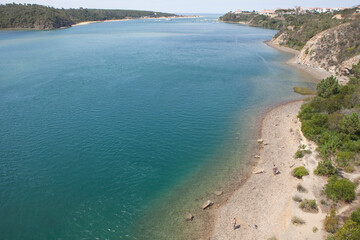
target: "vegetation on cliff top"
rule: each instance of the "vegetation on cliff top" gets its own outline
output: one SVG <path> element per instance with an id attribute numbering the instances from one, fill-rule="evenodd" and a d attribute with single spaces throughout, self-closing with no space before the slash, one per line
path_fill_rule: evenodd
<path id="1" fill-rule="evenodd" d="M 220 20 L 226 22 L 243 22 L 253 26 L 274 29 L 278 29 L 279 31 L 274 38 L 276 38 L 282 35 L 284 39 L 283 40 L 285 45 L 291 48 L 299 50 L 303 48 L 308 40 L 320 32 L 344 23 L 353 21 L 357 19 L 358 15 L 356 12 L 356 8 L 343 10 L 335 13 L 308 13 L 300 15 L 280 14 L 277 16 L 273 17 L 262 15 L 255 13 L 249 13 L 237 14 L 230 12 L 221 17 Z M 340 17 L 333 17 L 337 15 Z"/>
<path id="2" fill-rule="evenodd" d="M 33 4 L 7 4 L 5 5 L 0 5 L 0 28 L 22 28 L 45 29 L 53 29 L 63 27 L 68 27 L 79 22 L 90 21 L 102 21 L 107 20 L 148 17 L 164 17 L 177 16 L 174 14 L 146 11 L 124 10 L 112 10 L 90 9 L 56 9 L 56 8 Z"/>
<path id="3" fill-rule="evenodd" d="M 258 14 L 256 13 L 236 14 L 232 12 L 230 12 L 219 18 L 220 20 L 225 22 L 242 23 L 246 23 L 252 26 L 253 26 L 272 29 L 281 29 L 284 25 L 285 21 L 283 19 L 275 18 L 271 18 L 267 16 Z"/>

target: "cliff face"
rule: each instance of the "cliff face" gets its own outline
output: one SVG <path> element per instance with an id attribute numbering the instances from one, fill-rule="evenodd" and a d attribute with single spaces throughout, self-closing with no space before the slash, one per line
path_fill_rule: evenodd
<path id="1" fill-rule="evenodd" d="M 348 75 L 352 65 L 356 63 L 360 60 L 360 20 L 349 23 L 346 23 L 319 33 L 309 40 L 300 52 L 297 62 L 301 64 L 309 65 L 313 67 L 323 68 L 333 74 L 340 75 Z M 274 41 L 281 45 L 281 35 L 276 39 Z"/>

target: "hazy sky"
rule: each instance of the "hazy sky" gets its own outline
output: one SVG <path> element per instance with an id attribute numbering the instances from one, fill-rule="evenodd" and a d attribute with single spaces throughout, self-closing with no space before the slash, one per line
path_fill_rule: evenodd
<path id="1" fill-rule="evenodd" d="M 350 7 L 360 4 L 360 0 L 25 0 L 19 1 L 9 0 L 0 0 L 0 4 L 16 2 L 14 3 L 34 3 L 61 8 L 77 8 L 81 7 L 88 8 L 120 9 L 150 10 L 177 13 L 224 13 L 229 11 L 238 9 L 247 10 L 273 9 L 278 7 L 285 8 L 293 7 L 296 5 L 310 7 Z"/>

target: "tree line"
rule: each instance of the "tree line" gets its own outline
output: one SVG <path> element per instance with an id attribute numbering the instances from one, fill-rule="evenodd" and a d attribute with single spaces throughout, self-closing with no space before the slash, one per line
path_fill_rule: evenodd
<path id="1" fill-rule="evenodd" d="M 53 29 L 70 26 L 77 23 L 87 21 L 99 21 L 121 19 L 132 19 L 146 17 L 166 17 L 177 16 L 174 14 L 148 11 L 126 10 L 113 10 L 91 9 L 82 8 L 78 9 L 60 9 L 34 4 L 13 4 L 0 5 L 0 28 L 21 28 L 44 29 Z"/>

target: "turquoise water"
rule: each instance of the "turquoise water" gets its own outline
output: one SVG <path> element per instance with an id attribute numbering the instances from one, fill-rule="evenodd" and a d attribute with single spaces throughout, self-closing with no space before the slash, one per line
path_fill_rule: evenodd
<path id="1" fill-rule="evenodd" d="M 170 231 L 183 216 L 184 211 L 195 206 L 215 188 L 224 187 L 249 162 L 244 158 L 251 143 L 248 138 L 258 128 L 257 117 L 272 105 L 297 98 L 292 91 L 293 86 L 311 86 L 302 74 L 282 64 L 289 56 L 272 49 L 261 43 L 275 35 L 275 31 L 216 22 L 214 17 L 196 19 L 142 20 L 93 24 L 52 31 L 0 31 L 0 214 L 0 239 L 144 239 L 150 236 L 154 239 L 178 239 L 185 227 Z"/>

